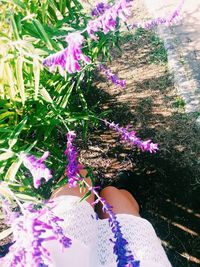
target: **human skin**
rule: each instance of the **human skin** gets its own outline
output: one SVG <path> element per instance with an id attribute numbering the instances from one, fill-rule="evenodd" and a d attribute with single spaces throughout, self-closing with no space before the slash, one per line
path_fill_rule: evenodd
<path id="1" fill-rule="evenodd" d="M 139 206 L 137 202 L 130 192 L 124 189 L 118 189 L 112 186 L 108 186 L 103 189 L 99 192 L 100 197 L 104 198 L 109 204 L 109 205 L 113 207 L 113 212 L 116 214 L 131 214 L 136 216 L 140 216 L 139 213 Z M 74 187 L 70 188 L 67 183 L 66 185 L 62 186 L 54 191 L 51 196 L 51 199 L 55 198 L 62 195 L 68 195 L 77 196 L 81 198 L 88 192 L 88 189 L 83 190 L 81 191 L 79 187 Z M 110 216 L 106 213 L 102 211 L 102 204 L 98 202 L 96 210 L 100 219 L 104 219 L 109 217 Z M 92 186 L 91 178 L 87 178 L 87 172 L 84 168 L 80 172 L 81 176 L 85 179 L 88 185 L 88 186 Z M 92 207 L 95 200 L 95 197 L 93 193 L 91 193 L 91 194 L 86 200 Z"/>

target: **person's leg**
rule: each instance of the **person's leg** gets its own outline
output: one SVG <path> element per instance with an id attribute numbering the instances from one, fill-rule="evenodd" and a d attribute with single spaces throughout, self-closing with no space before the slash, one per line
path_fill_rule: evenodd
<path id="1" fill-rule="evenodd" d="M 139 214 L 139 210 L 140 210 L 138 202 L 136 200 L 130 192 L 124 189 L 119 189 L 122 194 L 124 194 L 124 196 L 125 196 L 132 202 L 135 207 L 135 208 Z"/>
<path id="2" fill-rule="evenodd" d="M 51 199 L 55 198 L 62 195 L 66 195 L 77 196 L 81 198 L 88 192 L 88 188 L 80 190 L 80 188 L 78 186 L 76 187 L 69 188 L 68 184 L 65 185 L 60 187 L 53 191 L 52 196 L 51 194 Z M 81 177 L 85 177 L 85 181 L 86 180 L 88 185 L 92 186 L 92 184 L 90 178 L 86 178 L 87 176 L 87 171 L 84 169 L 80 170 Z M 92 205 L 93 202 L 94 204 L 94 195 L 95 194 L 91 193 L 90 197 L 87 198 L 87 202 Z"/>
<path id="3" fill-rule="evenodd" d="M 137 202 L 131 194 L 127 191 L 123 189 L 124 190 L 120 190 L 112 186 L 109 186 L 105 188 L 100 192 L 100 196 L 106 200 L 113 208 L 113 212 L 116 214 L 131 214 L 136 216 L 140 216 L 139 213 L 139 207 Z M 99 202 L 99 204 L 97 208 L 97 212 L 99 216 L 100 219 L 108 218 L 109 216 L 108 214 L 102 211 L 102 206 Z"/>

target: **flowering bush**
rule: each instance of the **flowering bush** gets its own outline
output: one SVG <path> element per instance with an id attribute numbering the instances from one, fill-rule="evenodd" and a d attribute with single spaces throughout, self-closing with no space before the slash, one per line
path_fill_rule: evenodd
<path id="1" fill-rule="evenodd" d="M 82 127 L 83 136 L 85 136 L 88 124 L 99 121 L 115 131 L 121 136 L 121 140 L 144 151 L 155 153 L 159 147 L 150 140 L 144 141 L 137 137 L 135 132 L 103 119 L 101 114 L 97 116 L 88 106 L 85 96 L 85 91 L 89 90 L 96 70 L 100 71 L 111 81 L 118 86 L 125 88 L 126 82 L 120 79 L 105 66 L 106 62 L 111 60 L 110 51 L 113 46 L 118 46 L 121 30 L 121 25 L 125 23 L 128 29 L 139 27 L 149 28 L 159 24 L 171 24 L 178 15 L 183 1 L 169 18 L 162 18 L 144 23 L 128 24 L 128 19 L 131 14 L 132 0 L 119 0 L 99 3 L 88 12 L 79 0 L 65 1 L 49 0 L 45 1 L 29 0 L 21 0 L 19 1 L 2 1 L 0 13 L 0 44 L 1 48 L 0 55 L 0 119 L 1 123 L 0 130 L 1 147 L 0 152 L 0 194 L 6 216 L 11 218 L 15 244 L 11 248 L 9 258 L 4 259 L 11 261 L 11 266 L 24 266 L 30 259 L 38 266 L 51 266 L 50 254 L 42 247 L 43 241 L 56 239 L 66 248 L 70 246 L 71 240 L 64 235 L 59 225 L 60 219 L 44 207 L 40 209 L 35 209 L 34 205 L 28 206 L 22 203 L 29 201 L 38 204 L 44 196 L 43 188 L 44 180 L 47 185 L 47 197 L 56 186 L 68 182 L 71 187 L 78 186 L 85 180 L 78 174 L 82 167 L 78 160 L 78 154 L 73 143 L 76 133 L 72 131 Z M 109 213 L 111 226 L 115 237 L 114 250 L 118 259 L 118 266 L 138 266 L 130 252 L 126 251 L 126 243 L 111 207 L 100 198 L 94 188 L 89 188 L 96 196 L 98 201 L 102 202 L 104 210 Z M 24 219 L 18 214 L 12 219 L 11 207 L 16 203 L 20 206 Z M 31 233 L 29 238 L 24 244 L 29 250 L 24 247 L 19 248 L 18 244 L 23 242 L 22 237 L 27 232 Z M 63 141 L 67 131 L 67 149 L 63 152 Z M 47 213 L 51 215 L 51 220 L 41 220 Z M 44 238 L 41 234 L 48 229 L 50 235 Z M 57 184 L 58 179 L 64 174 L 67 178 Z M 67 167 L 62 164 L 67 156 Z"/>

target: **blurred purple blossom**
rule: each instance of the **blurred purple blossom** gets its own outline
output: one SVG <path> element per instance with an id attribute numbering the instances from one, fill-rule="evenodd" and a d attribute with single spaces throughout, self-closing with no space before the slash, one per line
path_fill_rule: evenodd
<path id="1" fill-rule="evenodd" d="M 99 3 L 92 9 L 91 14 L 93 16 L 98 16 L 103 14 L 103 12 L 104 14 L 106 10 L 111 7 L 110 5 L 106 3 L 101 2 Z"/>
<path id="2" fill-rule="evenodd" d="M 79 174 L 80 169 L 82 169 L 81 165 L 80 164 L 77 159 L 78 158 L 78 154 L 75 147 L 73 145 L 74 140 L 76 136 L 76 133 L 73 131 L 69 131 L 67 134 L 67 147 L 65 151 L 65 152 L 66 157 L 67 155 L 68 163 L 66 167 L 66 174 L 68 178 L 68 183 L 69 187 L 76 187 L 77 185 L 77 181 L 79 181 L 81 180 L 81 176 Z"/>
<path id="3" fill-rule="evenodd" d="M 57 223 L 63 220 L 54 215 L 50 207 L 45 206 L 41 209 L 34 209 L 33 204 L 29 204 L 24 206 L 23 215 L 19 217 L 12 223 L 13 237 L 14 244 L 9 248 L 9 253 L 4 257 L 0 259 L 1 266 L 19 267 L 46 266 L 53 266 L 50 253 L 45 247 L 45 242 L 52 240 L 56 240 L 61 243 L 62 248 L 67 248 L 71 246 L 71 240 L 63 234 L 62 228 Z"/>
<path id="4" fill-rule="evenodd" d="M 185 1 L 186 0 L 181 0 L 178 6 L 172 13 L 172 14 L 166 17 L 159 17 L 155 19 L 144 22 L 134 23 L 133 25 L 129 25 L 129 28 L 137 28 L 142 27 L 140 28 L 150 29 L 159 25 L 165 24 L 164 25 L 168 26 L 175 22 L 175 21 L 179 16 L 182 8 Z"/>
<path id="5" fill-rule="evenodd" d="M 65 76 L 65 74 L 66 70 L 69 74 L 75 73 L 80 71 L 80 66 L 79 61 L 83 61 L 87 64 L 90 63 L 90 59 L 82 53 L 81 48 L 81 47 L 85 40 L 83 36 L 82 36 L 80 32 L 76 32 L 74 33 L 70 33 L 66 38 L 66 42 L 68 43 L 68 47 L 63 50 L 49 56 L 45 59 L 43 61 L 43 65 L 47 67 L 48 67 L 51 72 L 55 71 L 55 70 L 57 66 L 60 74 L 60 75 Z"/>
<path id="6" fill-rule="evenodd" d="M 102 210 L 109 215 L 109 224 L 111 228 L 112 232 L 114 236 L 114 240 L 110 238 L 110 241 L 114 244 L 113 251 L 114 253 L 117 257 L 117 267 L 138 267 L 140 266 L 140 262 L 134 259 L 134 257 L 131 252 L 132 251 L 127 250 L 128 241 L 123 237 L 123 236 L 119 222 L 118 222 L 116 214 L 113 211 L 113 207 L 108 204 L 104 198 L 100 197 L 95 187 L 91 187 L 89 190 L 93 192 L 97 199 L 94 204 L 96 204 L 100 202 L 102 205 Z"/>
<path id="7" fill-rule="evenodd" d="M 87 31 L 90 37 L 96 40 L 97 38 L 94 34 L 100 30 L 103 31 L 104 34 L 106 34 L 110 31 L 115 31 L 117 24 L 117 18 L 120 18 L 124 23 L 131 14 L 130 10 L 131 4 L 132 1 L 128 0 L 120 0 L 112 6 L 105 8 L 104 13 L 100 15 L 100 16 L 93 20 L 90 20 L 87 27 Z"/>
<path id="8" fill-rule="evenodd" d="M 41 185 L 41 180 L 43 177 L 46 181 L 46 182 L 50 180 L 52 178 L 51 171 L 47 168 L 43 162 L 44 162 L 49 155 L 49 152 L 45 152 L 41 158 L 37 159 L 36 158 L 34 155 L 29 155 L 31 156 L 25 155 L 25 156 L 23 160 L 23 163 L 26 168 L 30 171 L 33 177 L 33 179 L 34 187 L 37 188 Z"/>
<path id="9" fill-rule="evenodd" d="M 103 71 L 103 72 L 107 78 L 108 79 L 112 81 L 112 83 L 113 83 L 123 88 L 126 86 L 126 81 L 124 80 L 119 79 L 116 74 L 114 74 L 111 70 L 106 68 L 104 65 L 100 64 L 99 67 L 99 69 Z"/>
<path id="10" fill-rule="evenodd" d="M 134 145 L 136 146 L 143 151 L 150 151 L 148 152 L 153 153 L 157 152 L 158 148 L 158 144 L 153 143 L 151 140 L 144 141 L 140 139 L 140 138 L 136 136 L 136 132 L 134 131 L 129 131 L 128 128 L 130 127 L 125 128 L 121 127 L 113 122 L 111 123 L 105 120 L 104 121 L 105 125 L 109 127 L 111 129 L 115 131 L 121 136 L 121 140 L 130 144 L 130 145 Z"/>

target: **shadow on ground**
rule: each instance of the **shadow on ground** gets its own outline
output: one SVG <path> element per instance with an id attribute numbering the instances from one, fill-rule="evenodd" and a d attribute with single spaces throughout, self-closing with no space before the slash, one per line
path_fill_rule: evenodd
<path id="1" fill-rule="evenodd" d="M 80 148 L 81 160 L 87 165 L 93 167 L 100 180 L 106 183 L 110 180 L 115 179 L 120 172 L 125 170 L 130 179 L 128 185 L 129 189 L 139 202 L 142 215 L 152 223 L 166 250 L 173 267 L 194 267 L 200 265 L 200 239 L 199 235 L 200 215 L 199 209 L 200 203 L 199 195 L 200 169 L 200 131 L 195 124 L 196 117 L 200 114 L 184 114 L 184 104 L 177 95 L 166 65 L 149 62 L 149 56 L 152 52 L 152 45 L 144 35 L 140 41 L 131 39 L 126 42 L 123 56 L 113 62 L 113 68 L 123 78 L 127 77 L 127 86 L 125 90 L 119 89 L 106 82 L 102 77 L 98 76 L 98 89 L 93 88 L 87 97 L 92 108 L 99 102 L 99 111 L 113 111 L 107 115 L 107 119 L 125 126 L 130 123 L 138 133 L 138 135 L 145 140 L 150 138 L 159 144 L 160 151 L 156 154 L 142 153 L 133 148 L 120 143 L 117 134 L 107 128 L 102 124 L 95 128 L 90 129 L 88 146 Z M 130 53 L 134 50 L 142 53 L 142 63 L 136 53 Z"/>

